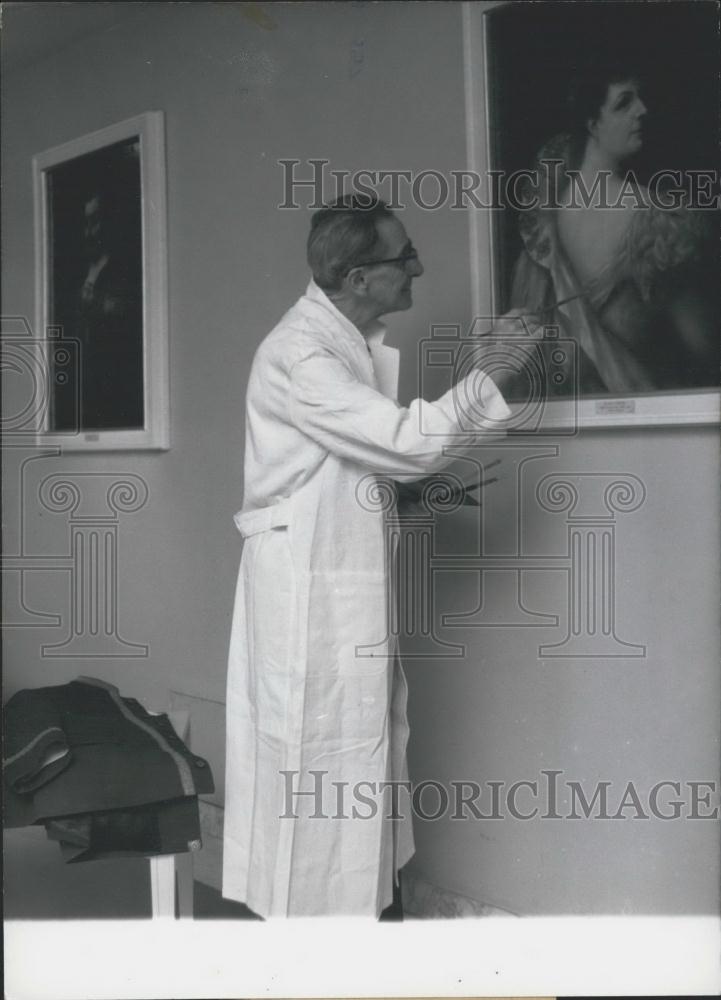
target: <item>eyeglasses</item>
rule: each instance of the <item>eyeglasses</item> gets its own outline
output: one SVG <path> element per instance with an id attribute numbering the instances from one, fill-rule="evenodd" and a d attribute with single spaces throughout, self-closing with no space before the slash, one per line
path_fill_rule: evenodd
<path id="1" fill-rule="evenodd" d="M 405 265 L 409 262 L 418 260 L 418 252 L 415 248 L 411 248 L 410 250 L 396 257 L 383 259 L 365 261 L 354 264 L 346 271 L 346 275 L 352 270 L 358 267 L 365 267 L 383 264 L 389 264 L 396 263 Z"/>

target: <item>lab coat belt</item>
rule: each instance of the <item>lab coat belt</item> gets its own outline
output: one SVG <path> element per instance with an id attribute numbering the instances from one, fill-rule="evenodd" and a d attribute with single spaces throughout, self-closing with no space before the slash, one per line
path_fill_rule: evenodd
<path id="1" fill-rule="evenodd" d="M 291 506 L 290 497 L 266 507 L 245 512 L 240 511 L 234 515 L 235 524 L 244 538 L 279 527 L 290 525 L 291 518 Z"/>

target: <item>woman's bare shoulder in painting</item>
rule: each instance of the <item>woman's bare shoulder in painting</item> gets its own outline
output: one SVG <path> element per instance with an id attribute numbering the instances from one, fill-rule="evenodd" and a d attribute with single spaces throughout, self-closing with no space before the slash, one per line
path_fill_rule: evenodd
<path id="1" fill-rule="evenodd" d="M 628 67 L 602 64 L 589 70 L 576 85 L 574 111 L 569 132 L 550 139 L 539 156 L 539 188 L 555 202 L 546 210 L 528 212 L 520 221 L 524 248 L 514 271 L 512 306 L 530 308 L 577 342 L 579 353 L 578 387 L 583 394 L 640 393 L 684 387 L 717 385 L 718 355 L 717 317 L 706 274 L 713 252 L 705 235 L 708 220 L 686 207 L 668 210 L 655 204 L 630 167 L 643 144 L 646 113 L 641 84 Z M 560 161 L 563 169 L 551 171 L 551 165 Z"/>

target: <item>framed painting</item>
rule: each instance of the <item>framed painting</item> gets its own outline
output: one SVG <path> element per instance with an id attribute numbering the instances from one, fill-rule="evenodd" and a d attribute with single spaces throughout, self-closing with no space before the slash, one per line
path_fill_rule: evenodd
<path id="1" fill-rule="evenodd" d="M 564 361 L 544 369 L 544 426 L 548 428 L 718 423 L 720 411 L 719 353 L 721 318 L 719 271 L 719 16 L 716 2 L 637 3 L 632 0 L 576 3 L 542 0 L 536 3 L 464 3 L 466 110 L 469 165 L 487 199 L 471 215 L 471 261 L 474 316 L 515 312 L 554 331 L 553 357 Z"/>
<path id="2" fill-rule="evenodd" d="M 162 112 L 148 112 L 47 150 L 33 158 L 36 256 L 36 329 L 42 332 L 46 382 L 38 442 L 62 446 L 64 450 L 93 451 L 140 449 L 165 449 L 169 448 L 168 389 L 167 299 L 164 127 Z"/>

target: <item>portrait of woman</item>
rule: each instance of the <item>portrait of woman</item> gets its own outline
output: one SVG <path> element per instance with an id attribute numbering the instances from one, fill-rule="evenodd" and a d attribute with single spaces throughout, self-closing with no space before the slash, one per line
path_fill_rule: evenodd
<path id="1" fill-rule="evenodd" d="M 581 5 L 575 23 L 566 22 L 560 38 L 550 30 L 558 4 L 541 4 L 531 16 L 540 23 L 524 27 L 527 74 L 533 58 L 548 71 L 535 86 L 547 100 L 530 97 L 530 84 L 511 77 L 509 20 L 499 17 L 491 33 L 492 66 L 498 83 L 496 156 L 506 168 L 520 167 L 523 143 L 509 137 L 509 110 L 526 99 L 526 109 L 545 129 L 519 191 L 519 202 L 499 226 L 504 260 L 501 296 L 503 307 L 521 310 L 559 328 L 560 336 L 576 341 L 575 372 L 549 386 L 549 394 L 576 392 L 581 396 L 618 396 L 712 388 L 719 385 L 718 213 L 694 203 L 692 168 L 715 167 L 719 149 L 703 145 L 704 95 L 714 91 L 712 74 L 705 89 L 694 85 L 697 108 L 693 111 L 689 83 L 697 84 L 705 66 L 703 45 L 696 53 L 697 65 L 686 73 L 674 94 L 660 85 L 658 53 L 666 52 L 665 69 L 675 61 L 686 66 L 691 55 L 683 40 L 701 27 L 683 20 L 683 31 L 668 18 L 652 24 L 638 8 L 658 5 L 609 5 L 603 24 L 596 4 Z M 573 54 L 570 64 L 560 61 L 560 42 Z M 527 11 L 514 11 L 516 28 Z M 516 71 L 525 72 L 514 55 Z"/>

